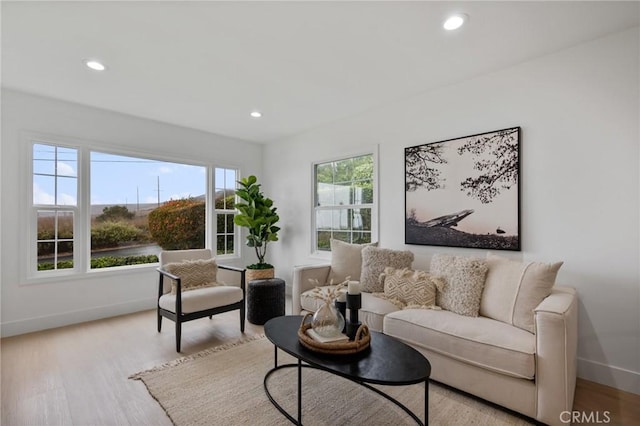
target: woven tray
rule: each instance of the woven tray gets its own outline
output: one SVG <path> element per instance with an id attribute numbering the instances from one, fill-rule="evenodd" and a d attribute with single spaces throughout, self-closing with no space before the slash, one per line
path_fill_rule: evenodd
<path id="1" fill-rule="evenodd" d="M 371 336 L 368 327 L 364 324 L 360 325 L 356 333 L 354 341 L 342 342 L 336 342 L 322 343 L 315 340 L 306 334 L 306 331 L 311 328 L 311 323 L 306 323 L 307 318 L 311 317 L 311 314 L 307 314 L 303 319 L 300 327 L 298 331 L 298 335 L 300 343 L 307 348 L 313 351 L 328 354 L 342 355 L 353 354 L 360 352 L 368 348 L 370 344 Z"/>

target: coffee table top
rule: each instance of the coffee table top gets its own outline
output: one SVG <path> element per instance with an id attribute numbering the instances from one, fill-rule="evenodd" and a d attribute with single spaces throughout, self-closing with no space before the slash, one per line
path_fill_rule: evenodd
<path id="1" fill-rule="evenodd" d="M 423 382 L 428 379 L 431 369 L 429 362 L 422 354 L 413 348 L 394 338 L 372 330 L 370 348 L 356 354 L 344 355 L 330 355 L 313 351 L 300 344 L 297 333 L 302 321 L 303 316 L 281 316 L 269 320 L 264 327 L 265 335 L 276 347 L 313 366 L 350 379 L 367 383 L 387 385 L 407 385 Z"/>

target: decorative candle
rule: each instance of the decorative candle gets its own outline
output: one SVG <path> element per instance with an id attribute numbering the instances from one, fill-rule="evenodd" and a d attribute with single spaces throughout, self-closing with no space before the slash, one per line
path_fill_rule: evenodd
<path id="1" fill-rule="evenodd" d="M 349 282 L 348 287 L 348 293 L 353 295 L 360 294 L 360 284 L 357 282 Z"/>

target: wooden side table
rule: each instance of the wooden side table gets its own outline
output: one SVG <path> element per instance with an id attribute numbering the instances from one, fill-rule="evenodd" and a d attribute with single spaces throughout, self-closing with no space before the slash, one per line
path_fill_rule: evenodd
<path id="1" fill-rule="evenodd" d="M 247 298 L 247 319 L 250 323 L 258 325 L 263 325 L 269 320 L 276 317 L 285 315 L 285 281 L 278 278 L 272 278 L 270 279 L 253 280 L 248 283 Z"/>

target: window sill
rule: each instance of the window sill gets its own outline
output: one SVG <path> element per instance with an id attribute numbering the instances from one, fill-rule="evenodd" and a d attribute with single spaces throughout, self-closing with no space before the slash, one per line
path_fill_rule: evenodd
<path id="1" fill-rule="evenodd" d="M 332 256 L 330 251 L 315 251 L 310 254 L 310 259 L 314 259 L 326 261 L 330 261 Z"/>
<path id="2" fill-rule="evenodd" d="M 36 274 L 27 277 L 21 282 L 21 286 L 44 284 L 51 284 L 60 282 L 64 282 L 84 280 L 131 274 L 141 274 L 156 270 L 160 263 L 150 263 L 148 264 L 134 265 L 105 268 L 100 268 L 82 272 L 80 271 L 64 271 L 57 273 L 43 273 L 42 275 Z"/>

